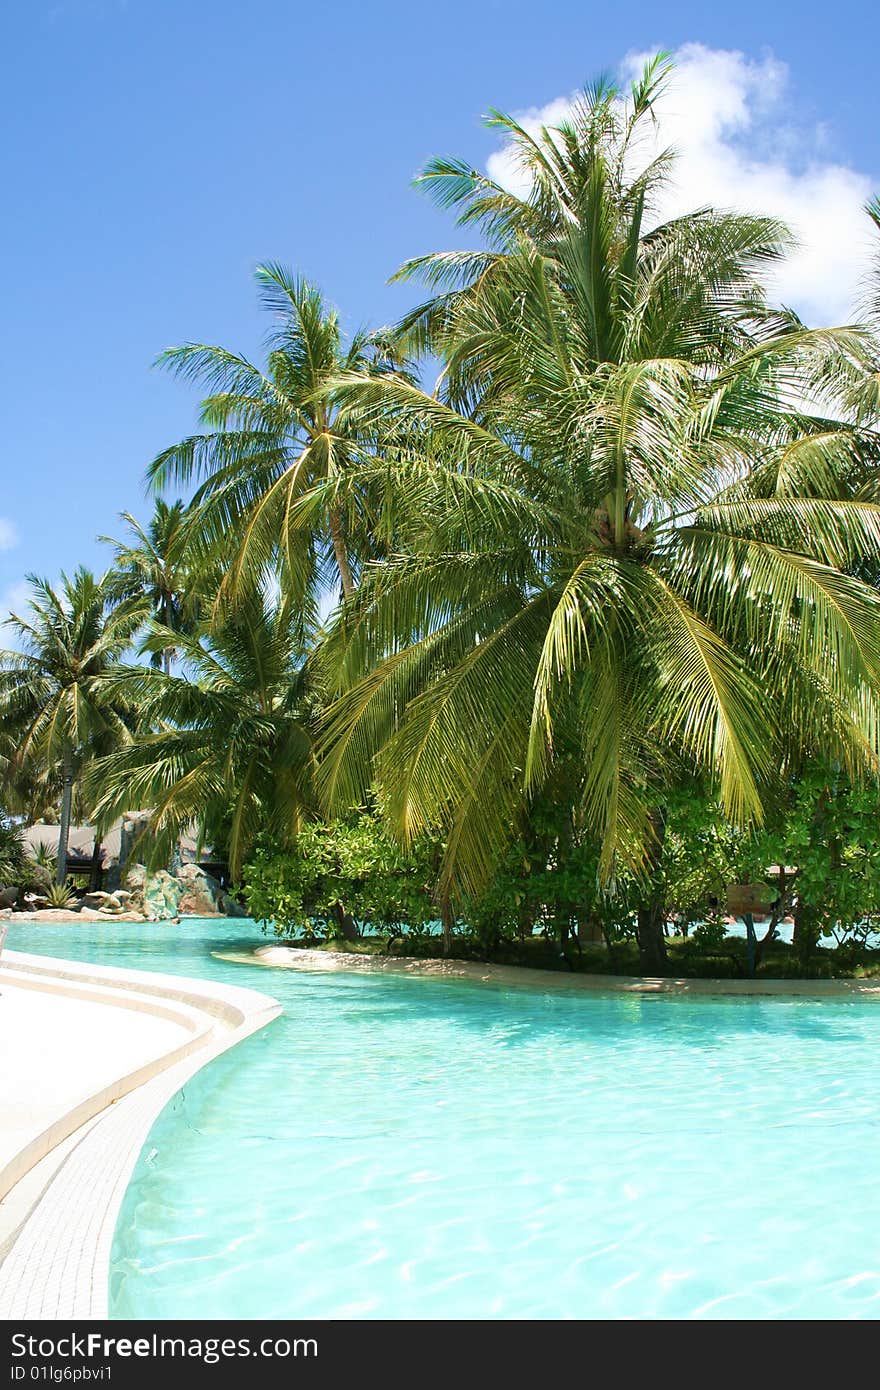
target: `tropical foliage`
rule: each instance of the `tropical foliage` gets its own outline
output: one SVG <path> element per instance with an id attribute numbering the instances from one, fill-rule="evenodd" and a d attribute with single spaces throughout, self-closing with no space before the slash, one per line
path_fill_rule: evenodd
<path id="1" fill-rule="evenodd" d="M 141 607 L 146 615 L 166 629 L 175 632 L 189 630 L 196 613 L 199 589 L 197 576 L 191 573 L 185 541 L 186 508 L 179 499 L 170 505 L 158 497 L 149 524 L 145 528 L 128 511 L 121 514 L 131 539 L 118 542 L 108 537 L 100 538 L 114 547 L 114 562 L 109 579 L 114 597 Z M 152 653 L 152 665 L 161 665 L 168 674 L 175 652 L 174 644 Z"/>
<path id="2" fill-rule="evenodd" d="M 92 759 L 130 741 L 134 713 L 115 680 L 115 668 L 128 647 L 139 618 L 136 611 L 113 603 L 111 585 L 106 576 L 100 580 L 83 568 L 70 577 L 64 575 L 57 589 L 46 580 L 31 576 L 30 610 L 23 616 L 11 615 L 8 621 L 20 648 L 0 653 L 0 721 L 16 746 L 12 766 L 31 764 L 38 776 L 60 791 L 60 821 L 56 881 L 63 885 L 67 875 L 67 846 L 74 784 Z"/>
<path id="3" fill-rule="evenodd" d="M 256 271 L 261 298 L 273 321 L 265 362 L 200 342 L 169 349 L 159 361 L 201 391 L 201 431 L 164 449 L 148 469 L 151 486 L 195 489 L 188 503 L 161 501 L 144 527 L 129 514 L 110 577 L 36 584 L 33 621 L 13 619 L 24 652 L 4 656 L 0 736 L 11 810 L 51 783 L 69 810 L 74 780 L 101 827 L 129 809 L 151 811 L 149 857 L 166 858 L 187 827 L 228 857 L 253 913 L 291 931 L 340 933 L 442 924 L 447 949 L 456 928 L 486 952 L 543 937 L 565 956 L 635 940 L 642 969 L 663 970 L 670 922 L 698 948 L 723 941 L 727 886 L 771 877 L 775 903 L 763 941 L 749 938 L 752 969 L 789 911 L 802 957 L 827 930 L 856 934 L 878 916 L 877 854 L 870 817 L 880 805 L 880 307 L 877 275 L 865 287 L 860 323 L 817 331 L 769 297 L 768 276 L 793 247 L 790 231 L 771 217 L 706 208 L 666 220 L 661 209 L 675 157 L 657 146 L 654 108 L 671 70 L 660 55 L 627 90 L 605 81 L 585 90 L 559 125 L 535 131 L 496 111 L 489 122 L 505 141 L 515 189 L 493 181 L 462 159 L 433 159 L 417 182 L 440 208 L 452 212 L 470 245 L 408 260 L 395 278 L 425 288 L 395 328 L 344 336 L 338 314 L 313 284 L 272 263 Z"/>
<path id="4" fill-rule="evenodd" d="M 392 934 L 418 932 L 437 919 L 433 888 L 436 875 L 436 847 L 424 839 L 406 856 L 388 834 L 375 807 L 345 820 L 327 823 L 312 821 L 303 825 L 295 843 L 284 851 L 272 840 L 259 846 L 246 871 L 245 900 L 254 919 L 271 923 L 279 937 L 301 932 L 308 938 L 326 934 L 351 937 L 365 927 Z"/>
<path id="5" fill-rule="evenodd" d="M 328 307 L 317 287 L 272 263 L 256 270 L 262 301 L 276 321 L 265 370 L 226 348 L 192 343 L 165 351 L 160 361 L 179 376 L 208 388 L 200 410 L 206 430 L 163 451 L 149 468 L 153 484 L 201 482 L 192 505 L 191 546 L 203 563 L 219 555 L 232 558 L 223 592 L 233 595 L 277 571 L 286 594 L 302 616 L 306 630 L 313 629 L 324 590 L 329 587 L 347 597 L 353 594 L 361 563 L 377 554 L 370 495 L 357 485 L 345 485 L 351 468 L 374 453 L 379 435 L 374 426 L 365 427 L 357 410 L 340 405 L 335 388 L 337 378 L 353 372 L 371 379 L 407 379 L 393 342 L 383 333 L 358 333 L 345 344 L 336 311 Z"/>
<path id="6" fill-rule="evenodd" d="M 194 823 L 203 842 L 224 844 L 233 874 L 239 875 L 245 854 L 261 832 L 273 834 L 281 845 L 289 844 L 313 804 L 308 688 L 296 623 L 286 605 L 273 606 L 258 594 L 251 594 L 217 627 L 187 636 L 154 623 L 148 646 L 162 652 L 174 641 L 183 670 L 179 676 L 140 665 L 116 670 L 114 691 L 138 708 L 144 733 L 97 763 L 92 775 L 97 816 L 106 821 L 134 806 L 153 809 L 151 857 L 167 857 L 182 833 Z"/>
<path id="7" fill-rule="evenodd" d="M 610 883 L 619 862 L 648 875 L 661 847 L 665 790 L 685 769 L 708 775 L 732 821 L 756 823 L 790 752 L 817 740 L 857 777 L 876 770 L 880 597 L 851 570 L 879 553 L 880 510 L 858 491 L 875 464 L 874 436 L 789 403 L 806 391 L 838 404 L 869 364 L 864 336 L 856 330 L 812 331 L 766 304 L 757 275 L 787 247 L 785 230 L 767 219 L 705 212 L 657 226 L 649 218 L 669 157 L 630 177 L 630 154 L 663 72 L 653 68 L 623 104 L 612 87 L 586 94 L 567 124 L 536 139 L 504 120 L 533 187 L 525 201 L 450 162 L 432 166 L 425 180 L 439 198 L 488 231 L 489 249 L 480 257 L 443 253 L 405 268 L 447 288 L 407 321 L 406 330 L 447 362 L 439 396 L 396 381 L 349 381 L 344 394 L 369 419 L 389 418 L 413 443 L 391 467 L 396 552 L 385 564 L 368 567 L 357 595 L 342 608 L 319 658 L 335 700 L 324 722 L 320 778 L 331 807 L 359 800 L 377 776 L 403 843 L 438 823 L 449 836 L 442 880 L 454 889 L 479 890 L 511 828 L 561 770 L 570 787 L 574 814 L 600 838 L 599 878 Z M 643 922 L 646 950 L 662 957 L 657 911 Z"/>
<path id="8" fill-rule="evenodd" d="M 26 865 L 27 853 L 21 828 L 0 818 L 0 885 L 6 885 L 18 881 Z"/>

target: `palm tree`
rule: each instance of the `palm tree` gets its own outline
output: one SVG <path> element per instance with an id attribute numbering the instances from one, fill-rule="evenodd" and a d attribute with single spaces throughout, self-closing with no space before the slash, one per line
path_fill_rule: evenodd
<path id="1" fill-rule="evenodd" d="M 63 574 L 58 589 L 38 576 L 29 576 L 32 594 L 28 616 L 11 615 L 6 622 L 16 634 L 21 649 L 0 652 L 0 718 L 4 731 L 19 742 L 15 762 L 21 764 L 32 758 L 47 780 L 57 778 L 62 790 L 56 880 L 59 885 L 66 881 L 68 840 L 74 784 L 90 757 L 130 738 L 131 715 L 112 682 L 112 674 L 130 643 L 138 618 L 132 609 L 113 604 L 109 582 L 80 567 L 71 578 Z"/>
<path id="2" fill-rule="evenodd" d="M 355 409 L 339 407 L 330 385 L 341 373 L 358 372 L 373 377 L 404 373 L 404 366 L 385 335 L 357 333 L 345 344 L 336 310 L 329 309 L 317 287 L 272 263 L 256 271 L 263 304 L 276 318 L 265 370 L 225 348 L 196 344 L 170 349 L 159 360 L 179 376 L 206 386 L 210 394 L 202 401 L 201 418 L 209 430 L 164 450 L 151 464 L 150 477 L 155 486 L 204 479 L 193 500 L 191 538 L 194 554 L 232 553 L 234 561 L 223 592 L 251 587 L 280 564 L 285 590 L 310 620 L 317 614 L 322 592 L 329 586 L 348 598 L 354 591 L 362 561 L 377 551 L 371 532 L 370 498 L 342 485 L 348 470 L 375 447 L 375 431 L 364 432 Z M 306 511 L 296 505 L 318 481 L 329 484 Z"/>
<path id="3" fill-rule="evenodd" d="M 232 877 L 239 877 L 244 859 L 259 833 L 270 833 L 282 844 L 291 840 L 312 803 L 312 759 L 306 674 L 297 629 L 288 605 L 273 605 L 254 592 L 236 605 L 223 624 L 197 634 L 179 634 L 154 623 L 149 644 L 162 651 L 173 635 L 180 653 L 181 675 L 144 667 L 131 667 L 116 675 L 116 689 L 138 708 L 148 733 L 95 763 L 90 780 L 96 800 L 96 816 L 105 823 L 133 808 L 152 807 L 149 829 L 154 838 L 153 859 L 162 860 L 187 828 L 195 823 L 202 842 L 226 843 Z"/>
<path id="4" fill-rule="evenodd" d="M 852 413 L 859 419 L 873 424 L 875 428 L 880 420 L 880 236 L 880 197 L 874 196 L 865 207 L 874 235 L 874 246 L 872 262 L 863 282 L 860 307 L 862 319 L 872 336 L 873 348 L 871 367 L 864 381 L 857 383 L 850 393 L 847 402 Z"/>
<path id="5" fill-rule="evenodd" d="M 193 613 L 193 577 L 190 573 L 185 544 L 186 507 L 180 499 L 170 504 L 159 498 L 155 502 L 153 515 L 145 528 L 128 511 L 120 514 L 133 539 L 121 542 L 109 537 L 98 537 L 114 547 L 114 567 L 109 580 L 113 595 L 121 601 L 144 602 L 151 616 L 165 628 L 175 632 L 181 631 Z M 170 673 L 175 649 L 171 646 L 153 654 L 152 662 Z"/>
<path id="6" fill-rule="evenodd" d="M 43 776 L 44 769 L 33 756 L 24 759 L 20 756 L 18 732 L 5 727 L 0 727 L 0 784 L 2 788 L 2 802 L 0 806 L 0 815 L 24 817 L 29 821 L 41 819 L 40 811 L 48 809 L 50 804 Z"/>
<path id="7" fill-rule="evenodd" d="M 0 886 L 6 886 L 9 880 L 18 878 L 28 865 L 29 855 L 21 827 L 0 814 Z"/>
<path id="8" fill-rule="evenodd" d="M 795 407 L 796 398 L 819 393 L 829 407 L 840 401 L 865 368 L 865 339 L 857 330 L 809 332 L 789 313 L 768 308 L 756 274 L 788 246 L 786 230 L 768 219 L 703 212 L 652 228 L 647 216 L 670 162 L 665 154 L 633 177 L 632 158 L 659 79 L 651 68 L 627 99 L 606 85 L 586 93 L 569 121 L 535 139 L 502 117 L 534 181 L 531 195 L 520 200 L 455 163 L 430 175 L 492 235 L 487 252 L 424 258 L 419 267 L 434 284 L 455 283 L 410 316 L 403 330 L 445 359 L 438 395 L 392 380 L 338 382 L 337 399 L 356 406 L 364 423 L 388 421 L 412 439 L 431 438 L 430 453 L 413 447 L 392 464 L 366 464 L 349 482 L 365 489 L 381 477 L 394 509 L 395 554 L 365 570 L 359 592 L 339 613 L 322 655 L 324 675 L 336 695 L 321 736 L 321 785 L 328 805 L 358 804 L 377 777 L 403 841 L 439 824 L 448 838 L 442 885 L 479 891 L 518 819 L 564 759 L 579 770 L 572 813 L 601 840 L 601 880 L 610 885 L 618 860 L 638 870 L 646 887 L 638 934 L 644 969 L 662 969 L 665 953 L 655 870 L 664 834 L 664 789 L 682 767 L 708 774 L 734 822 L 758 821 L 787 746 L 818 739 L 855 774 L 877 766 L 880 596 L 846 571 L 860 555 L 880 555 L 880 508 L 840 490 L 839 476 L 871 472 L 878 442 L 871 434 Z"/>
<path id="9" fill-rule="evenodd" d="M 864 315 L 876 333 L 880 334 L 880 243 L 875 243 L 874 259 L 864 286 L 862 307 Z M 875 233 L 880 233 L 880 196 L 874 196 L 864 208 L 872 224 Z"/>
<path id="10" fill-rule="evenodd" d="M 480 229 L 486 244 L 481 250 L 435 252 L 406 261 L 393 279 L 423 279 L 435 293 L 403 318 L 402 334 L 416 348 L 459 360 L 443 369 L 449 398 L 461 384 L 461 319 L 482 300 L 487 286 L 505 275 L 509 256 L 527 245 L 558 261 L 573 257 L 572 284 L 596 295 L 585 307 L 596 360 L 614 359 L 624 348 L 619 334 L 634 325 L 626 295 L 636 289 L 637 271 L 648 272 L 652 303 L 640 326 L 656 336 L 697 335 L 714 360 L 719 349 L 718 316 L 726 310 L 723 341 L 746 327 L 742 311 L 750 271 L 792 245 L 787 228 L 770 218 L 706 210 L 664 223 L 657 222 L 657 206 L 675 161 L 671 150 L 661 150 L 638 170 L 646 139 L 653 140 L 655 103 L 671 77 L 673 63 L 663 52 L 650 61 L 626 94 L 606 78 L 585 89 L 564 121 L 533 136 L 511 116 L 493 110 L 485 123 L 505 136 L 510 164 L 529 188 L 520 196 L 459 159 L 432 159 L 415 182 L 443 209 L 456 209 L 458 226 Z M 719 260 L 715 302 L 706 301 L 705 285 L 687 274 L 691 257 L 704 270 L 712 254 Z M 578 258 L 591 260 L 592 282 L 576 272 Z M 656 320 L 657 308 L 663 309 L 662 326 Z"/>

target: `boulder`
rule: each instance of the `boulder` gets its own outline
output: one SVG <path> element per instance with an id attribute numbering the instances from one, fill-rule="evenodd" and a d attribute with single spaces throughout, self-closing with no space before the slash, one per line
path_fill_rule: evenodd
<path id="1" fill-rule="evenodd" d="M 46 894 L 54 881 L 54 875 L 46 866 L 33 863 L 28 869 L 29 886 L 31 890 L 41 894 Z"/>
<path id="2" fill-rule="evenodd" d="M 147 877 L 147 870 L 143 864 L 135 863 L 127 868 L 125 874 L 125 889 L 128 893 L 127 905 L 133 910 L 144 911 L 144 893 Z"/>
<path id="3" fill-rule="evenodd" d="M 19 898 L 20 890 L 17 886 L 8 886 L 4 887 L 0 887 L 0 908 L 13 908 L 16 904 Z"/>
<path id="4" fill-rule="evenodd" d="M 119 864 L 124 880 L 132 868 L 143 867 L 135 863 L 129 863 L 133 851 L 140 841 L 142 846 L 151 840 L 149 829 L 151 817 L 150 812 L 143 811 L 130 813 L 124 817 L 120 829 L 120 843 Z"/>
<path id="5" fill-rule="evenodd" d="M 96 890 L 87 892 L 83 898 L 83 905 L 88 908 L 93 909 L 101 909 L 114 895 L 103 891 Z"/>
<path id="6" fill-rule="evenodd" d="M 224 910 L 221 905 L 224 895 L 220 883 L 196 864 L 185 864 L 177 871 L 176 878 L 182 889 L 178 905 L 178 912 L 185 915 L 202 916 L 222 915 Z"/>
<path id="7" fill-rule="evenodd" d="M 118 915 L 125 909 L 120 893 L 93 892 L 85 895 L 84 904 L 87 908 L 97 910 L 105 914 Z M 131 895 L 125 894 L 126 899 Z"/>
<path id="8" fill-rule="evenodd" d="M 166 870 L 160 870 L 154 874 L 149 874 L 146 878 L 143 891 L 144 910 L 148 920 L 155 921 L 173 919 L 179 915 L 179 903 L 183 893 L 183 885 Z"/>
<path id="9" fill-rule="evenodd" d="M 142 912 L 151 921 L 165 920 L 182 915 L 200 916 L 247 916 L 246 911 L 225 891 L 217 880 L 196 863 L 183 864 L 174 874 L 164 869 L 152 873 L 143 864 L 135 863 L 128 865 L 125 876 L 125 888 L 108 895 L 101 895 L 102 901 L 109 896 L 118 904 L 120 909 L 126 912 Z M 97 907 L 98 899 L 89 898 L 88 907 Z"/>
<path id="10" fill-rule="evenodd" d="M 224 892 L 218 901 L 219 910 L 225 915 L 229 917 L 249 917 L 248 909 L 245 907 L 229 894 Z"/>

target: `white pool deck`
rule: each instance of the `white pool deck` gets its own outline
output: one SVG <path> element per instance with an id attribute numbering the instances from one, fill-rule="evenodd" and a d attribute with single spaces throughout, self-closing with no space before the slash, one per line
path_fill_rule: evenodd
<path id="1" fill-rule="evenodd" d="M 146 972 L 123 970 L 5 951 L 0 962 L 0 1319 L 106 1318 L 110 1251 L 117 1216 L 131 1172 L 150 1127 L 168 1100 L 208 1061 L 273 1020 L 281 1011 L 276 1001 L 256 991 Z"/>

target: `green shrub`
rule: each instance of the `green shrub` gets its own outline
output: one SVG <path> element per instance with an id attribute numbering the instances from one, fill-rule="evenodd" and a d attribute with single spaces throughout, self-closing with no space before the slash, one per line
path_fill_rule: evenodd
<path id="1" fill-rule="evenodd" d="M 20 827 L 10 822 L 0 820 L 0 884 L 11 886 L 20 886 L 20 880 L 28 865 L 29 859 L 23 833 Z"/>
<path id="2" fill-rule="evenodd" d="M 269 841 L 260 846 L 245 867 L 243 891 L 250 914 L 281 938 L 299 933 L 309 937 L 336 935 L 339 909 L 350 916 L 361 930 L 367 925 L 380 932 L 423 932 L 439 914 L 433 898 L 437 846 L 423 840 L 405 855 L 384 830 L 378 811 L 368 809 L 346 820 L 305 824 L 292 848 L 281 850 Z"/>
<path id="3" fill-rule="evenodd" d="M 56 909 L 64 909 L 70 907 L 76 897 L 72 885 L 68 882 L 63 884 L 51 883 L 46 891 L 45 895 L 51 908 Z"/>
<path id="4" fill-rule="evenodd" d="M 57 854 L 44 841 L 39 841 L 32 849 L 33 862 L 41 869 L 45 870 L 49 875 L 51 881 L 57 870 Z"/>
<path id="5" fill-rule="evenodd" d="M 707 951 L 718 950 L 724 943 L 727 933 L 727 926 L 723 917 L 718 912 L 709 913 L 706 920 L 697 925 L 691 934 L 690 940 L 698 947 Z"/>

